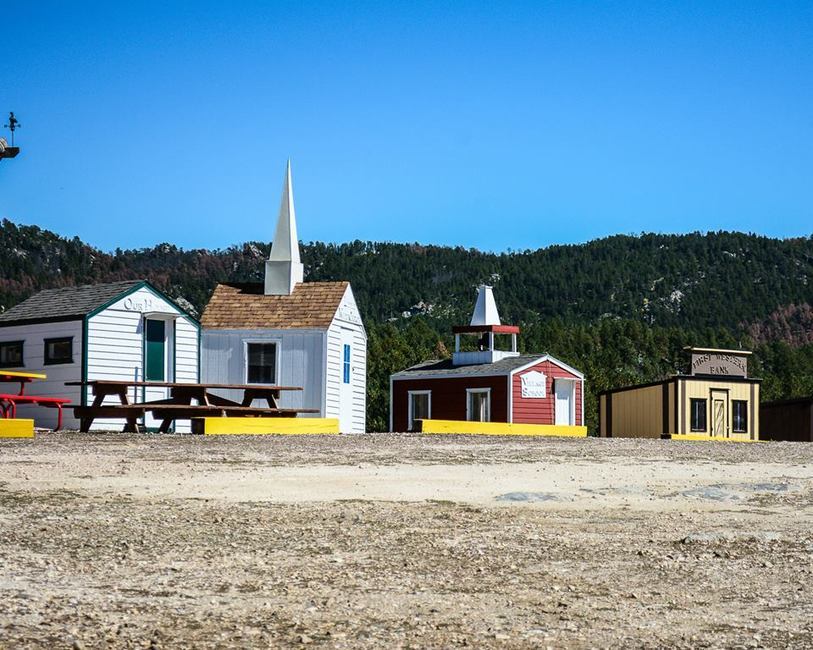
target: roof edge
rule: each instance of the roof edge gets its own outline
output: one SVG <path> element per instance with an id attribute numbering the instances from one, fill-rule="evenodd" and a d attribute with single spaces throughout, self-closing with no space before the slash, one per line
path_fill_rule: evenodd
<path id="1" fill-rule="evenodd" d="M 82 315 L 72 315 L 70 316 L 60 316 L 37 318 L 25 318 L 6 321 L 0 321 L 0 328 L 27 325 L 52 323 L 59 322 L 81 321 L 86 317 Z"/>

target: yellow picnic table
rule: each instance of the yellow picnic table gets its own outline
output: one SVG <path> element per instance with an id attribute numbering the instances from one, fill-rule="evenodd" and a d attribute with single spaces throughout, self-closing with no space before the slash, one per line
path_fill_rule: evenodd
<path id="1" fill-rule="evenodd" d="M 47 379 L 46 375 L 42 373 L 38 373 L 4 370 L 0 370 L 0 383 L 12 383 L 19 382 L 20 386 L 18 395 L 24 395 L 25 385 L 37 379 Z"/>

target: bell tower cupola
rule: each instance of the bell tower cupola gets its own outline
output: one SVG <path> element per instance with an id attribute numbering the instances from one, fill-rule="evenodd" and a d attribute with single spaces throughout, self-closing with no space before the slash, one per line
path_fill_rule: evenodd
<path id="1" fill-rule="evenodd" d="M 455 350 L 452 360 L 454 365 L 469 365 L 489 363 L 493 363 L 503 358 L 519 356 L 517 349 L 517 336 L 520 330 L 518 326 L 502 325 L 500 319 L 493 293 L 493 287 L 483 284 L 478 287 L 478 294 L 470 324 L 466 326 L 459 326 L 452 328 L 455 336 Z M 461 337 L 465 335 L 472 335 L 478 337 L 476 350 L 461 351 Z M 510 335 L 511 350 L 501 350 L 496 347 L 497 335 Z"/>

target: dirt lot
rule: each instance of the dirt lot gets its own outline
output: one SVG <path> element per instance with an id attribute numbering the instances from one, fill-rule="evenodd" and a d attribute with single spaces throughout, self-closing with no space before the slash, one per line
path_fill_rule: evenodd
<path id="1" fill-rule="evenodd" d="M 340 647 L 813 647 L 813 446 L 800 443 L 726 444 L 617 440 L 557 440 L 403 436 L 202 438 L 177 436 L 45 434 L 34 440 L 0 441 L 0 647 L 250 647 L 320 645 Z"/>

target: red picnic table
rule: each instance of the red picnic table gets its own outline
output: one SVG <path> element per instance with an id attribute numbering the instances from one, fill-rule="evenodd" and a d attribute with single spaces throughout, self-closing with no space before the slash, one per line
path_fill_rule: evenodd
<path id="1" fill-rule="evenodd" d="M 25 394 L 26 385 L 36 380 L 47 378 L 46 374 L 15 371 L 0 370 L 0 383 L 19 383 L 19 390 L 16 394 L 12 393 L 0 393 L 0 408 L 3 418 L 16 418 L 17 404 L 32 404 L 58 409 L 57 425 L 55 430 L 59 430 L 62 426 L 63 417 L 62 410 L 63 405 L 70 403 L 70 399 L 62 398 Z"/>

